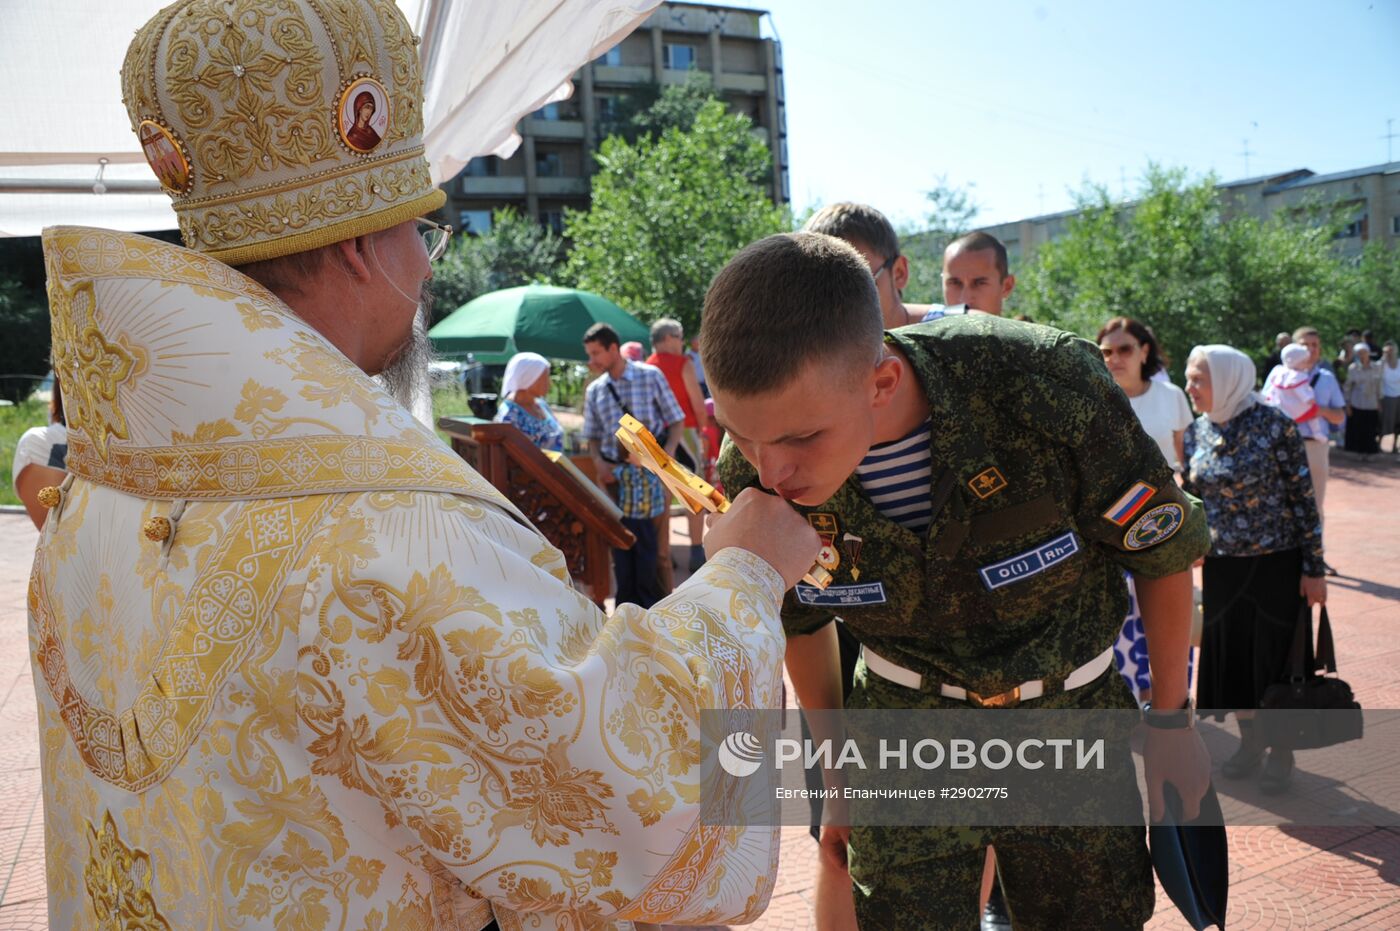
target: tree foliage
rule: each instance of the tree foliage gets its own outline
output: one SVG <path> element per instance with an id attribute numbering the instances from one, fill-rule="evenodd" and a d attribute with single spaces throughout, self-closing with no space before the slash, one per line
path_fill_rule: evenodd
<path id="1" fill-rule="evenodd" d="M 1358 275 L 1358 266 L 1341 258 L 1334 247 L 1336 227 L 1326 216 L 1311 212 L 1264 219 L 1233 215 L 1212 177 L 1190 182 L 1183 170 L 1149 166 L 1139 198 L 1130 204 L 1114 203 L 1105 187 L 1091 186 L 1078 197 L 1080 213 L 1069 221 L 1066 234 L 1042 246 L 1020 276 L 1008 310 L 1091 337 L 1106 320 L 1119 314 L 1137 318 L 1152 326 L 1179 376 L 1192 345 L 1225 342 L 1260 359 L 1272 349 L 1274 334 L 1306 324 L 1317 326 L 1329 342 L 1340 336 L 1360 303 L 1361 280 L 1373 281 L 1374 304 L 1383 304 L 1385 282 L 1394 280 L 1394 254 L 1369 253 L 1367 276 Z"/>
<path id="2" fill-rule="evenodd" d="M 457 236 L 447 253 L 434 267 L 433 289 L 437 297 L 434 309 L 435 322 L 479 295 L 506 288 L 533 283 L 556 283 L 563 266 L 565 252 L 563 239 L 548 228 L 509 207 L 494 212 L 490 231 L 477 236 Z"/>
<path id="3" fill-rule="evenodd" d="M 599 292 L 645 320 L 669 315 L 680 319 L 692 334 L 698 327 L 703 296 L 712 277 L 739 248 L 763 236 L 790 228 L 786 209 L 773 206 L 762 183 L 770 169 L 770 149 L 753 134 L 749 118 L 728 113 L 723 102 L 711 98 L 700 107 L 689 130 L 673 126 L 655 135 L 641 135 L 634 143 L 618 136 L 604 140 L 597 157 L 598 171 L 592 179 L 592 203 L 588 212 L 568 212 L 566 234 L 573 244 L 566 271 L 579 287 Z"/>
<path id="4" fill-rule="evenodd" d="M 634 145 L 643 136 L 659 136 L 669 129 L 678 129 L 686 133 L 694 126 L 695 120 L 703 106 L 715 97 L 712 79 L 707 72 L 691 71 L 684 82 L 663 87 L 655 83 L 643 85 L 619 97 L 612 119 L 602 121 L 602 137 L 617 136 Z"/>
<path id="5" fill-rule="evenodd" d="M 1344 318 L 1347 326 L 1364 330 L 1371 328 L 1380 340 L 1393 339 L 1400 341 L 1400 248 L 1388 248 L 1381 243 L 1373 242 L 1366 246 L 1354 268 L 1354 273 L 1347 276 L 1347 285 L 1344 295 Z"/>
<path id="6" fill-rule="evenodd" d="M 0 331 L 6 335 L 0 342 L 0 398 L 17 403 L 28 397 L 36 387 L 34 376 L 42 377 L 49 369 L 50 338 L 50 322 L 46 304 L 33 292 L 15 281 L 0 281 Z"/>
<path id="7" fill-rule="evenodd" d="M 903 293 L 904 300 L 916 303 L 939 303 L 943 301 L 941 278 L 943 254 L 949 243 L 972 230 L 980 208 L 968 187 L 949 184 L 945 175 L 937 178 L 933 188 L 925 192 L 926 211 L 923 230 L 910 233 L 901 231 L 901 249 L 910 261 L 910 278 Z"/>

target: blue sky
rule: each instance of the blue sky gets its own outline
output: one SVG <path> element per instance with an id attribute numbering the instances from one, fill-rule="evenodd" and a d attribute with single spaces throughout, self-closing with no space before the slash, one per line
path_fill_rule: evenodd
<path id="1" fill-rule="evenodd" d="M 793 203 L 796 209 L 843 200 L 869 201 L 900 223 L 916 225 L 924 213 L 924 193 L 944 175 L 950 184 L 969 186 L 981 209 L 977 223 L 994 223 L 1067 208 L 1086 179 L 1130 191 L 1149 160 L 1231 180 L 1246 177 L 1245 138 L 1250 176 L 1302 167 L 1325 173 L 1385 162 L 1387 118 L 1394 118 L 1393 158 L 1400 160 L 1400 0 L 1235 0 L 1158 2 L 879 0 L 773 0 L 740 4 L 769 10 L 783 46 Z"/>

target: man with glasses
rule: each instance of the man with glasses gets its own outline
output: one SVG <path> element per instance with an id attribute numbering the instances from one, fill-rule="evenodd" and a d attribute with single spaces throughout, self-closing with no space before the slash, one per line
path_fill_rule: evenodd
<path id="1" fill-rule="evenodd" d="M 433 260 L 445 249 L 448 229 L 420 218 L 443 206 L 423 155 L 417 40 L 392 0 L 288 1 L 235 16 L 216 0 L 182 0 L 140 29 L 123 66 L 123 95 L 139 137 L 166 139 L 182 165 L 164 173 L 187 249 L 124 232 L 59 226 L 44 231 L 56 372 L 68 401 L 69 477 L 39 494 L 50 511 L 35 559 L 29 599 L 42 754 L 50 926 L 452 928 L 609 925 L 623 921 L 710 923 L 753 921 L 773 890 L 777 829 L 744 827 L 733 810 L 700 819 L 700 709 L 775 708 L 781 701 L 781 594 L 807 571 L 821 547 L 817 533 L 781 499 L 749 491 L 709 528 L 706 566 L 651 612 L 624 604 L 609 618 L 571 587 L 564 556 L 508 501 L 370 378 L 412 370 Z M 353 93 L 374 93 L 388 123 L 372 154 L 355 149 L 335 119 Z M 715 795 L 737 807 L 745 797 L 721 781 Z"/>
<path id="2" fill-rule="evenodd" d="M 930 305 L 904 304 L 901 294 L 911 277 L 908 258 L 901 254 L 897 234 L 887 218 L 872 206 L 850 202 L 842 202 L 825 207 L 812 216 L 804 226 L 804 231 L 826 234 L 844 240 L 859 252 L 869 265 L 880 299 L 882 316 L 887 330 L 923 321 L 931 309 Z"/>

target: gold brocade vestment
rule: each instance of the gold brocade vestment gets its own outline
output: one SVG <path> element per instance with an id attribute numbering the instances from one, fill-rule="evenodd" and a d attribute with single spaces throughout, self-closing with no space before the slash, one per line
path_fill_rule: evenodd
<path id="1" fill-rule="evenodd" d="M 112 231 L 57 227 L 43 236 L 54 322 L 54 355 L 69 421 L 71 476 L 41 535 L 28 600 L 41 733 L 50 925 L 62 929 L 479 929 L 495 915 L 503 927 L 600 928 L 636 921 L 750 921 L 766 906 L 776 872 L 777 828 L 713 828 L 699 822 L 700 709 L 780 707 L 780 579 L 766 563 L 738 549 L 721 552 L 688 584 L 648 612 L 626 605 L 609 618 L 568 586 L 562 558 L 509 503 L 274 296 L 228 266 L 186 249 Z M 167 519 L 172 533 L 158 541 L 142 533 L 151 518 Z"/>

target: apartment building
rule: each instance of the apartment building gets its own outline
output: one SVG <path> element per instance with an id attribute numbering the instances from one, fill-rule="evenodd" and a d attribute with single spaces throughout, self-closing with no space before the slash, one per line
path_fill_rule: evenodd
<path id="1" fill-rule="evenodd" d="M 694 70 L 709 73 L 716 93 L 736 112 L 748 115 L 773 153 L 772 198 L 777 204 L 789 201 L 789 189 L 781 53 L 779 42 L 763 37 L 760 26 L 766 11 L 680 2 L 662 4 L 641 26 L 617 45 L 574 74 L 574 96 L 534 112 L 517 126 L 523 142 L 512 158 L 483 157 L 472 160 L 459 175 L 444 184 L 453 224 L 472 234 L 489 230 L 491 212 L 509 205 L 558 231 L 562 229 L 565 208 L 587 209 L 594 154 L 622 100 L 640 88 L 684 82 Z"/>
<path id="2" fill-rule="evenodd" d="M 1227 215 L 1250 215 L 1263 219 L 1304 210 L 1312 203 L 1344 207 L 1350 219 L 1338 237 L 1337 248 L 1342 255 L 1357 256 L 1368 242 L 1380 241 L 1394 248 L 1400 240 L 1400 161 L 1320 175 L 1306 168 L 1218 184 Z M 1015 260 L 1029 258 L 1039 246 L 1064 234 L 1077 211 L 1064 211 L 981 228 L 1002 241 Z"/>

